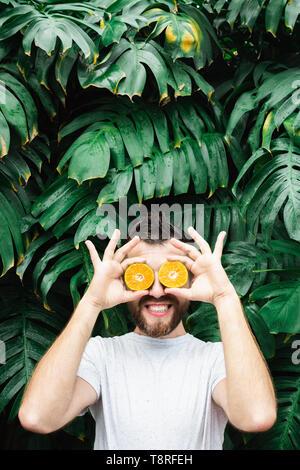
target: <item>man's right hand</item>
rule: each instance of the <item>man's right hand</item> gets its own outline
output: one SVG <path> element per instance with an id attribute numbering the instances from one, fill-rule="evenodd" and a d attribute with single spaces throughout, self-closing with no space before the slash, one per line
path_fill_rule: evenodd
<path id="1" fill-rule="evenodd" d="M 138 262 L 145 262 L 144 258 L 137 257 L 133 258 L 125 258 L 128 252 L 136 245 L 140 242 L 140 238 L 137 236 L 115 251 L 120 235 L 120 231 L 116 229 L 104 252 L 103 259 L 101 260 L 93 243 L 88 239 L 85 243 L 90 253 L 91 260 L 94 268 L 94 274 L 91 282 L 84 296 L 90 302 L 100 310 L 107 309 L 119 304 L 136 300 L 149 293 L 147 290 L 141 291 L 133 291 L 127 290 L 123 279 L 123 275 L 126 269 L 130 264 Z"/>

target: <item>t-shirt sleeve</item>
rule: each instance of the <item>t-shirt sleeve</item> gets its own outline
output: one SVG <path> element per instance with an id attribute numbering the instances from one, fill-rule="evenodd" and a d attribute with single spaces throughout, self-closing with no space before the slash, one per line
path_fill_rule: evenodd
<path id="1" fill-rule="evenodd" d="M 211 387 L 211 391 L 212 393 L 215 386 L 216 386 L 218 382 L 219 382 L 226 377 L 226 371 L 224 354 L 223 343 L 221 342 L 215 342 L 217 343 L 212 343 L 213 353 L 213 360 L 211 376 L 211 384 L 210 382 Z"/>
<path id="2" fill-rule="evenodd" d="M 90 338 L 86 346 L 81 359 L 77 373 L 77 375 L 89 383 L 95 390 L 99 399 L 101 390 L 100 375 L 99 365 L 97 365 L 97 361 L 99 361 L 99 345 L 96 338 Z"/>

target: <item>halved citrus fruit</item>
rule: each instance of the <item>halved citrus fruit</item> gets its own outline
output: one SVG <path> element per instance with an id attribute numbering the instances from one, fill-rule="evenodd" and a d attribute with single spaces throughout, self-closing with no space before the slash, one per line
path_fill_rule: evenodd
<path id="1" fill-rule="evenodd" d="M 149 288 L 153 284 L 154 280 L 154 273 L 151 267 L 144 263 L 132 263 L 126 270 L 124 274 L 124 280 L 128 288 L 132 290 L 145 290 Z"/>
<path id="2" fill-rule="evenodd" d="M 188 279 L 188 271 L 186 267 L 182 262 L 178 261 L 168 261 L 163 263 L 160 268 L 158 273 L 159 279 L 162 284 L 167 287 L 174 288 L 182 287 L 186 283 Z"/>

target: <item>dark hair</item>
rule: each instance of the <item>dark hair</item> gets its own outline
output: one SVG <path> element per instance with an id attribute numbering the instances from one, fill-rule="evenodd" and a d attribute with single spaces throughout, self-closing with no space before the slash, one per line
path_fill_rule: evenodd
<path id="1" fill-rule="evenodd" d="M 153 244 L 162 244 L 166 241 L 172 238 L 176 238 L 184 242 L 190 242 L 194 241 L 185 232 L 174 225 L 167 220 L 163 213 L 159 212 L 156 214 L 149 214 L 141 220 L 129 226 L 127 239 L 124 240 L 123 243 L 124 244 L 131 240 L 135 235 L 139 235 L 142 240 L 146 243 Z"/>

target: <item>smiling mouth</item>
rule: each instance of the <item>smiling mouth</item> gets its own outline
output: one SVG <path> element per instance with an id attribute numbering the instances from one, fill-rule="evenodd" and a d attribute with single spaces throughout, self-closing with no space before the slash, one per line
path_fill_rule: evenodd
<path id="1" fill-rule="evenodd" d="M 159 316 L 159 317 L 167 315 L 170 311 L 173 305 L 174 304 L 165 304 L 154 303 L 150 304 L 145 304 L 145 307 L 148 313 L 154 316 Z"/>

